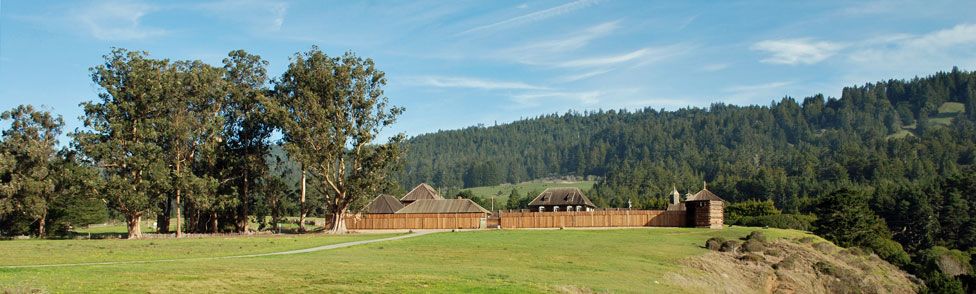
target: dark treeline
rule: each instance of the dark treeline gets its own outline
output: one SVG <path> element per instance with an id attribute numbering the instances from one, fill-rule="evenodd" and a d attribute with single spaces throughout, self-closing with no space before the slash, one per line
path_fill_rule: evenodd
<path id="1" fill-rule="evenodd" d="M 286 216 L 301 215 L 301 230 L 307 215 L 330 217 L 327 223 L 329 232 L 345 232 L 344 215 L 349 208 L 367 200 L 379 190 L 392 187 L 384 176 L 396 166 L 400 156 L 401 134 L 380 145 L 374 142 L 381 130 L 395 121 L 404 108 L 389 105 L 382 89 L 386 82 L 384 73 L 374 67 L 373 62 L 349 52 L 339 57 L 330 57 L 314 47 L 309 51 L 295 54 L 286 72 L 272 80 L 266 73 L 267 62 L 242 50 L 231 51 L 220 68 L 198 61 L 177 61 L 150 58 L 146 52 L 116 49 L 104 57 L 105 62 L 90 69 L 92 82 L 101 89 L 96 100 L 82 103 L 84 128 L 69 133 L 70 147 L 59 148 L 57 139 L 64 125 L 62 118 L 27 104 L 2 113 L 2 120 L 12 122 L 0 140 L 0 235 L 34 234 L 43 237 L 47 231 L 113 219 L 123 219 L 128 225 L 128 238 L 140 238 L 142 220 L 154 217 L 160 233 L 184 233 L 242 232 L 271 228 Z M 271 141 L 274 131 L 283 134 L 280 142 Z"/>
<path id="2" fill-rule="evenodd" d="M 878 240 L 892 238 L 917 258 L 932 248 L 976 249 L 976 132 L 976 73 L 954 69 L 923 78 L 895 80 L 845 88 L 840 98 L 810 97 L 799 100 L 787 97 L 763 106 L 736 106 L 717 103 L 707 108 L 687 108 L 671 111 L 650 109 L 553 114 L 493 127 L 473 127 L 418 136 L 409 140 L 405 169 L 396 175 L 400 183 L 409 186 L 424 181 L 440 187 L 467 187 L 511 183 L 552 176 L 596 177 L 601 179 L 587 195 L 600 207 L 626 207 L 629 199 L 636 208 L 661 209 L 673 185 L 683 193 L 699 191 L 706 180 L 709 189 L 733 203 L 749 200 L 769 200 L 786 213 L 809 214 L 826 204 L 820 199 L 841 190 L 861 196 L 868 213 L 878 215 L 886 228 Z M 860 238 L 858 242 L 837 242 L 845 246 L 863 245 L 881 250 L 890 244 Z M 885 255 L 892 259 L 905 257 L 894 253 Z"/>

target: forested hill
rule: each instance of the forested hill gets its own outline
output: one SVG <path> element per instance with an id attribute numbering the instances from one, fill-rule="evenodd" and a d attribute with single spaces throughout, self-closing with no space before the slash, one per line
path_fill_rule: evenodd
<path id="1" fill-rule="evenodd" d="M 960 174 L 972 168 L 976 154 L 976 72 L 954 70 L 911 80 L 892 80 L 843 89 L 841 98 L 826 98 L 821 95 L 799 99 L 787 97 L 763 106 L 737 106 L 717 103 L 705 108 L 686 108 L 675 111 L 665 111 L 648 108 L 634 111 L 604 111 L 547 115 L 492 127 L 472 127 L 417 136 L 409 140 L 405 167 L 396 178 L 406 189 L 424 181 L 440 187 L 467 187 L 511 183 L 553 176 L 597 176 L 602 178 L 591 193 L 598 205 L 621 207 L 631 198 L 637 207 L 651 207 L 653 198 L 665 195 L 674 184 L 682 193 L 701 189 L 702 181 L 708 181 L 708 188 L 729 200 L 772 199 L 782 210 L 795 211 L 803 205 L 805 197 L 815 197 L 843 186 L 868 186 L 883 189 L 911 183 L 926 183 Z"/>

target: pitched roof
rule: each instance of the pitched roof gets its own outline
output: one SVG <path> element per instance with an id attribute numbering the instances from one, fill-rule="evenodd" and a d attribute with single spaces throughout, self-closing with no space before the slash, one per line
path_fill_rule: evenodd
<path id="1" fill-rule="evenodd" d="M 444 198 L 433 188 L 426 183 L 422 183 L 409 192 L 399 200 L 402 201 L 414 201 L 424 199 L 428 199 L 443 200 Z"/>
<path id="2" fill-rule="evenodd" d="M 688 201 L 725 201 L 713 193 L 706 189 L 704 189 L 699 192 L 693 196 L 685 200 Z"/>
<path id="3" fill-rule="evenodd" d="M 553 205 L 584 205 L 588 207 L 596 207 L 580 190 L 579 188 L 571 187 L 565 188 L 549 188 L 544 191 L 529 203 L 530 206 Z"/>
<path id="4" fill-rule="evenodd" d="M 379 214 L 386 213 L 394 213 L 404 207 L 402 203 L 393 196 L 385 194 L 380 194 L 372 201 L 368 205 L 365 210 L 365 213 Z"/>
<path id="5" fill-rule="evenodd" d="M 437 200 L 429 199 L 420 199 L 407 206 L 397 211 L 396 214 L 419 213 L 488 213 L 489 211 L 485 209 L 470 199 L 441 199 Z"/>

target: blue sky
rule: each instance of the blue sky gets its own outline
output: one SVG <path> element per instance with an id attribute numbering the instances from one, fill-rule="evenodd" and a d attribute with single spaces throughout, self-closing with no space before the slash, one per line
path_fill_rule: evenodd
<path id="1" fill-rule="evenodd" d="M 20 104 L 44 105 L 67 120 L 66 132 L 81 126 L 79 103 L 95 99 L 99 89 L 90 81 L 88 69 L 100 63 L 112 46 L 147 51 L 155 58 L 198 59 L 217 66 L 229 50 L 242 49 L 270 61 L 269 75 L 280 76 L 294 52 L 307 51 L 314 44 L 331 56 L 350 50 L 372 59 L 387 75 L 386 97 L 408 110 L 387 134 L 403 132 L 409 136 L 479 124 L 492 125 L 545 114 L 587 110 L 654 107 L 672 110 L 688 106 L 706 106 L 717 101 L 736 105 L 767 104 L 785 96 L 800 98 L 819 93 L 836 97 L 844 86 L 890 79 L 908 79 L 952 68 L 976 71 L 976 1 L 594 1 L 444 1 L 440 2 L 348 1 L 9 1 L 0 1 L 0 109 L 10 109 Z"/>

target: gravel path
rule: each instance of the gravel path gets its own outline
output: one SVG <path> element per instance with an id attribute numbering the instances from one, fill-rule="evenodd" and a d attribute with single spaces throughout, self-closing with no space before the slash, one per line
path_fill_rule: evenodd
<path id="1" fill-rule="evenodd" d="M 278 252 L 255 254 L 227 256 L 213 257 L 204 257 L 190 258 L 130 261 L 100 262 L 77 263 L 59 264 L 26 265 L 0 266 L 0 269 L 27 268 L 57 267 L 76 266 L 101 265 L 132 264 L 170 262 L 185 261 L 208 260 L 258 257 L 280 255 L 287 255 L 312 252 L 335 249 L 376 242 L 388 241 L 415 237 L 437 232 L 439 231 L 419 231 L 409 234 L 386 238 L 378 239 L 355 241 L 328 245 L 304 249 Z"/>

